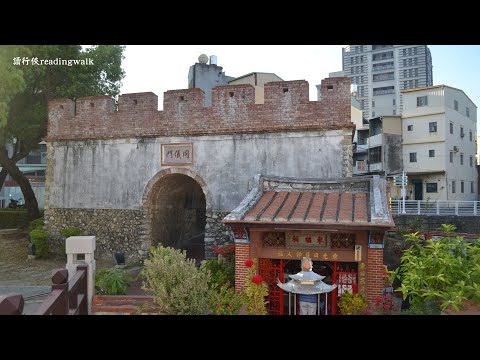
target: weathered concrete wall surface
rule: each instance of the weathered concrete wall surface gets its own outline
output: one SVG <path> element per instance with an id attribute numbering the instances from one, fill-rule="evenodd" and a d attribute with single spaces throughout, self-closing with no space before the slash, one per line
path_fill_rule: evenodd
<path id="1" fill-rule="evenodd" d="M 393 174 L 400 173 L 403 168 L 403 161 L 402 156 L 400 156 L 402 148 L 402 135 L 387 134 L 383 134 L 384 138 L 384 143 L 385 149 L 384 156 L 385 158 L 384 163 L 386 168 L 387 174 Z"/>
<path id="2" fill-rule="evenodd" d="M 408 230 L 412 225 L 415 226 L 421 224 L 425 230 L 431 230 L 436 231 L 443 224 L 454 224 L 457 228 L 457 232 L 480 234 L 480 216 L 423 216 L 419 215 L 415 216 L 399 215 L 394 215 L 394 220 L 397 227 Z"/>
<path id="3" fill-rule="evenodd" d="M 331 130 L 305 132 L 222 135 L 212 136 L 165 137 L 149 139 L 93 140 L 58 142 L 50 149 L 52 178 L 48 183 L 48 207 L 53 208 L 125 209 L 141 209 L 146 185 L 155 174 L 170 166 L 160 166 L 160 144 L 193 142 L 194 162 L 189 169 L 203 178 L 212 196 L 211 210 L 230 211 L 238 205 L 246 194 L 248 181 L 252 175 L 259 173 L 276 176 L 319 178 L 336 178 L 351 175 L 351 134 L 349 130 Z"/>

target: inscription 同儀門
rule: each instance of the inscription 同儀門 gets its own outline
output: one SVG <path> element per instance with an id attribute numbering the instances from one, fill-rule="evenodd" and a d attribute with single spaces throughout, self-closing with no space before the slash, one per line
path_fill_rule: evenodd
<path id="1" fill-rule="evenodd" d="M 193 165 L 193 143 L 174 143 L 172 144 L 161 144 L 161 165 L 163 166 L 174 165 L 178 166 L 183 165 Z"/>

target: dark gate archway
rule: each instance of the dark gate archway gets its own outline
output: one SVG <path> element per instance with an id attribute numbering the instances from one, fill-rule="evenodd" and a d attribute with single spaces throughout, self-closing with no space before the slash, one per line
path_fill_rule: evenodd
<path id="1" fill-rule="evenodd" d="M 174 173 L 163 177 L 152 187 L 149 198 L 149 202 L 152 245 L 160 244 L 187 251 L 187 257 L 195 259 L 197 263 L 205 259 L 205 245 L 204 241 L 205 235 L 206 211 L 206 197 L 200 185 L 192 177 L 182 174 Z"/>

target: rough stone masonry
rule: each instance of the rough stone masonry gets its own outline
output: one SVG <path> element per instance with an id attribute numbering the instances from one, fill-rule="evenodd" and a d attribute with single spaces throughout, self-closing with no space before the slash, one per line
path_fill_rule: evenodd
<path id="1" fill-rule="evenodd" d="M 161 244 L 183 247 L 190 239 L 204 233 L 205 257 L 211 257 L 214 246 L 233 241 L 230 232 L 221 222 L 224 216 L 238 205 L 247 193 L 249 180 L 258 173 L 274 176 L 327 179 L 351 176 L 353 125 L 350 120 L 350 79 L 342 77 L 322 80 L 322 100 L 309 102 L 308 81 L 271 82 L 265 85 L 265 104 L 254 104 L 255 90 L 251 85 L 223 86 L 212 89 L 212 107 L 203 107 L 204 93 L 201 89 L 172 90 L 164 94 L 163 111 L 158 111 L 158 97 L 151 92 L 120 95 L 116 111 L 114 99 L 105 96 L 80 98 L 76 100 L 58 99 L 49 102 L 48 136 L 48 155 L 45 220 L 55 250 L 62 240 L 61 230 L 68 227 L 79 227 L 84 235 L 96 235 L 99 256 L 110 256 L 117 251 L 124 251 L 130 260 L 146 257 L 150 245 Z"/>

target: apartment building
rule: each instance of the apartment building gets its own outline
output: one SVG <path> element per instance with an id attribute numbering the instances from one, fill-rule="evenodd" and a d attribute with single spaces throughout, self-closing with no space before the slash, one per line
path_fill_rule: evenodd
<path id="1" fill-rule="evenodd" d="M 402 107 L 402 95 L 401 90 L 429 86 L 433 85 L 432 64 L 431 52 L 426 45 L 350 45 L 342 49 L 342 69 L 344 74 L 352 79 L 352 84 L 357 84 L 357 97 L 362 107 L 364 117 L 368 119 L 380 116 L 401 115 Z"/>

